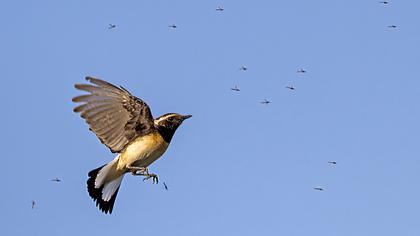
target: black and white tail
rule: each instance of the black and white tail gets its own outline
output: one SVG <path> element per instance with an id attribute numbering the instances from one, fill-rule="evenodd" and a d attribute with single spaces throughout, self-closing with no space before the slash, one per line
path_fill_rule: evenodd
<path id="1" fill-rule="evenodd" d="M 88 173 L 89 178 L 87 181 L 87 186 L 90 197 L 94 200 L 101 211 L 105 213 L 112 213 L 113 208 L 118 191 L 124 175 L 124 172 L 118 171 L 117 166 L 119 155 L 114 160 L 105 165 L 93 170 Z"/>

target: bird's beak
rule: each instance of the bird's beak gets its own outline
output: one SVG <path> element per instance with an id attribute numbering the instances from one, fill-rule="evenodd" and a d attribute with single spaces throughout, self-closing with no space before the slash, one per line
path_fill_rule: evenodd
<path id="1" fill-rule="evenodd" d="M 184 115 L 186 116 L 182 116 L 182 120 L 185 120 L 193 116 L 191 115 Z"/>

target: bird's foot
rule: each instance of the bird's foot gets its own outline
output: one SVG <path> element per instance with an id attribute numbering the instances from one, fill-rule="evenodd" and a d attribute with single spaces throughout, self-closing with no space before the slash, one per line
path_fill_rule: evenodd
<path id="1" fill-rule="evenodd" d="M 154 184 L 158 184 L 159 180 L 158 181 L 158 176 L 156 174 L 152 173 L 148 173 L 143 176 L 147 176 L 143 179 L 143 181 L 148 180 L 152 178 L 152 183 Z"/>
<path id="2" fill-rule="evenodd" d="M 143 180 L 143 181 L 147 180 L 152 179 L 152 183 L 155 184 L 155 183 L 158 184 L 158 177 L 157 175 L 153 173 L 149 173 L 148 168 L 146 167 L 135 167 L 129 166 L 126 168 L 131 171 L 132 175 L 137 176 L 145 176 L 145 178 Z"/>

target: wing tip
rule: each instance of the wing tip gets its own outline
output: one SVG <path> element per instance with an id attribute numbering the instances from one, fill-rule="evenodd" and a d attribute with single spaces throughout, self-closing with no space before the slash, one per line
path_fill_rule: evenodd
<path id="1" fill-rule="evenodd" d="M 109 82 L 105 81 L 101 79 L 90 76 L 86 76 L 85 79 L 86 80 L 93 84 L 98 85 L 100 87 L 107 87 L 111 88 L 116 89 L 118 90 L 119 88 L 113 84 Z"/>
<path id="2" fill-rule="evenodd" d="M 83 87 L 87 86 L 84 84 L 75 84 L 74 87 L 79 90 L 83 90 Z"/>
<path id="3" fill-rule="evenodd" d="M 85 80 L 91 82 L 91 80 L 95 80 L 96 78 L 91 76 L 87 76 L 86 75 Z"/>
<path id="4" fill-rule="evenodd" d="M 72 98 L 72 102 L 78 103 L 79 102 L 87 102 L 86 99 L 87 99 L 92 95 L 90 94 L 83 94 L 85 95 L 80 95 Z"/>

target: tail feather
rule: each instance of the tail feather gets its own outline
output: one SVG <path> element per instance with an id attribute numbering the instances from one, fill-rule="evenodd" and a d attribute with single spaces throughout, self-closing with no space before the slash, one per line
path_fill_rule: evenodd
<path id="1" fill-rule="evenodd" d="M 115 200 L 121 184 L 123 178 L 123 174 L 119 175 L 118 177 L 107 180 L 106 176 L 115 176 L 115 169 L 110 167 L 116 163 L 116 159 L 105 165 L 100 167 L 93 170 L 88 173 L 89 178 L 87 181 L 87 188 L 90 196 L 96 203 L 96 205 L 102 212 L 111 214 L 114 206 Z"/>

